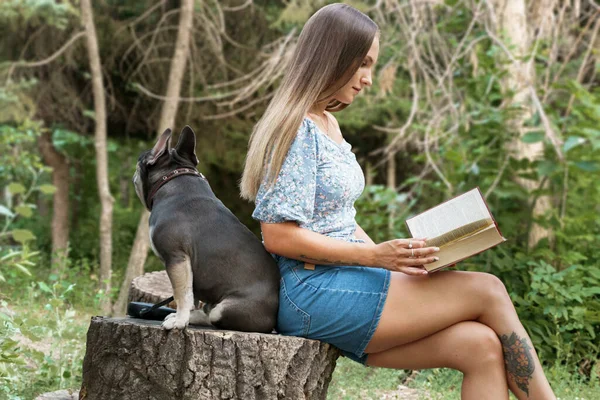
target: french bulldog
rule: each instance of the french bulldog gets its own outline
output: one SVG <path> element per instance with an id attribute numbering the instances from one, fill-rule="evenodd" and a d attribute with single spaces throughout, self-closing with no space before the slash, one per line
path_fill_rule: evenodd
<path id="1" fill-rule="evenodd" d="M 165 130 L 151 150 L 145 151 L 139 156 L 133 180 L 137 196 L 150 212 L 149 227 L 151 248 L 164 264 L 173 289 L 177 312 L 168 315 L 161 325 L 166 329 L 183 329 L 189 324 L 211 326 L 221 329 L 269 333 L 275 328 L 278 308 L 280 272 L 275 261 L 266 250 L 261 242 L 214 194 L 206 178 L 195 169 L 198 163 L 195 151 L 196 141 L 195 132 L 187 125 L 182 131 L 175 147 L 170 149 L 171 129 Z M 198 300 L 205 304 L 196 310 Z"/>

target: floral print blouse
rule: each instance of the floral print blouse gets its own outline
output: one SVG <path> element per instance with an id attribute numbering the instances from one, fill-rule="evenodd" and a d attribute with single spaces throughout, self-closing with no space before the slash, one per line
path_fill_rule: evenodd
<path id="1" fill-rule="evenodd" d="M 363 241 L 354 237 L 356 227 L 354 202 L 358 199 L 365 187 L 364 173 L 351 150 L 352 146 L 344 140 L 340 145 L 321 131 L 311 119 L 305 117 L 287 154 L 275 184 L 266 191 L 266 177 L 260 187 L 255 200 L 255 208 L 252 217 L 256 220 L 268 223 L 277 223 L 287 221 L 296 221 L 300 227 L 332 237 L 348 241 Z"/>

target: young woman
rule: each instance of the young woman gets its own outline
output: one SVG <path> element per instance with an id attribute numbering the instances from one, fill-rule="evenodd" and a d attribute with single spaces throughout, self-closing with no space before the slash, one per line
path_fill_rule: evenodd
<path id="1" fill-rule="evenodd" d="M 397 239 L 375 244 L 356 222 L 354 203 L 364 189 L 364 176 L 332 113 L 348 107 L 363 88 L 372 85 L 372 74 L 379 55 L 379 31 L 372 19 L 348 5 L 332 4 L 319 9 L 304 25 L 287 72 L 263 116 L 253 130 L 240 186 L 242 197 L 256 202 L 253 218 L 260 221 L 264 245 L 277 261 L 282 275 L 277 329 L 281 334 L 301 336 L 331 343 L 355 361 L 373 366 L 403 369 L 448 367 L 463 371 L 462 399 L 508 399 L 508 387 L 520 399 L 555 399 L 530 340 L 518 317 L 502 282 L 491 274 L 447 270 L 428 275 L 422 265 L 434 261 L 437 248 L 427 247 L 425 238 Z"/>

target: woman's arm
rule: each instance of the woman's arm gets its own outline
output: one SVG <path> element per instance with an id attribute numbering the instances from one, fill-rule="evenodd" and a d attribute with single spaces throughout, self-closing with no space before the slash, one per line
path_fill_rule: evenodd
<path id="1" fill-rule="evenodd" d="M 332 238 L 327 236 L 307 229 L 301 228 L 293 221 L 279 223 L 261 223 L 261 227 L 266 250 L 279 255 L 315 264 L 328 264 L 374 266 L 373 245 L 360 243 L 354 243 Z"/>
<path id="2" fill-rule="evenodd" d="M 290 258 L 316 264 L 355 265 L 374 267 L 379 267 L 412 275 L 423 275 L 427 273 L 422 264 L 435 262 L 439 259 L 430 255 L 440 249 L 432 247 L 425 247 L 425 242 L 420 239 L 412 239 L 413 249 L 408 249 L 409 239 L 395 239 L 378 244 L 364 243 L 355 243 L 337 239 L 299 227 L 296 222 L 290 221 L 281 223 L 261 223 L 264 246 L 267 251 Z"/>
<path id="3" fill-rule="evenodd" d="M 358 224 L 357 222 L 356 225 L 356 229 L 354 233 L 354 236 L 357 238 L 362 239 L 367 243 L 372 244 L 376 244 Z"/>

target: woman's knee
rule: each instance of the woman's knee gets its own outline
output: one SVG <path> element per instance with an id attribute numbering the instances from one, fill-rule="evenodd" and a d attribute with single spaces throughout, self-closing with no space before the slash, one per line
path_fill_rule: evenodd
<path id="1" fill-rule="evenodd" d="M 483 299 L 483 306 L 488 307 L 500 304 L 503 305 L 512 304 L 509 294 L 503 282 L 499 278 L 492 274 L 481 272 L 475 272 L 475 285 L 478 291 L 480 292 Z"/>
<path id="2" fill-rule="evenodd" d="M 476 322 L 472 322 L 465 337 L 465 346 L 463 350 L 465 354 L 461 358 L 462 362 L 458 369 L 464 372 L 475 371 L 481 368 L 494 368 L 503 367 L 504 361 L 501 341 L 494 330 L 483 324 Z"/>

